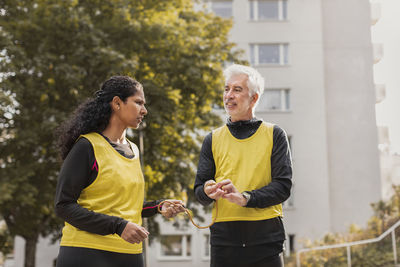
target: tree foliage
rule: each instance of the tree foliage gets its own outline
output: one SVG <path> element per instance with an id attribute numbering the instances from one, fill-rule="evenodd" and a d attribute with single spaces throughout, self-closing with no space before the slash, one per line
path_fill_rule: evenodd
<path id="1" fill-rule="evenodd" d="M 371 204 L 374 214 L 370 219 L 366 228 L 363 229 L 355 225 L 351 225 L 347 233 L 343 234 L 326 234 L 323 239 L 312 242 L 307 240 L 304 247 L 313 247 L 336 244 L 344 243 L 375 238 L 379 236 L 385 231 L 397 222 L 400 218 L 400 186 L 393 186 L 394 194 L 389 201 L 381 201 Z M 351 247 L 351 260 L 352 266 L 359 267 L 394 266 L 394 260 L 391 234 L 379 242 L 355 246 Z M 301 266 L 323 266 L 328 267 L 347 266 L 347 255 L 346 248 L 336 248 L 324 250 L 308 252 L 301 254 Z M 397 247 L 397 255 L 400 255 L 400 229 L 396 229 L 395 232 Z M 295 266 L 295 255 L 292 256 L 286 266 Z"/>
<path id="2" fill-rule="evenodd" d="M 0 264 L 2 256 L 6 255 L 12 251 L 14 243 L 12 237 L 8 231 L 8 229 L 5 224 L 6 223 L 0 223 Z"/>
<path id="3" fill-rule="evenodd" d="M 140 81 L 144 87 L 149 115 L 145 118 L 148 126 L 143 130 L 145 151 L 144 156 L 147 199 L 156 199 L 170 197 L 180 198 L 183 192 L 189 192 L 189 200 L 194 177 L 194 168 L 199 150 L 199 136 L 221 122 L 211 111 L 211 106 L 221 104 L 222 84 L 221 71 L 227 61 L 237 61 L 239 54 L 233 51 L 234 45 L 227 40 L 231 22 L 202 11 L 195 11 L 192 0 L 159 1 L 155 0 L 63 0 L 0 0 L 0 70 L 2 74 L 0 82 L 0 123 L 2 127 L 0 150 L 0 214 L 4 217 L 10 234 L 23 236 L 26 240 L 37 240 L 38 235 L 47 235 L 58 231 L 61 223 L 53 214 L 53 201 L 60 164 L 55 147 L 54 131 L 78 104 L 98 90 L 101 83 L 112 75 L 129 75 Z M 132 138 L 138 144 L 138 133 L 133 131 Z"/>

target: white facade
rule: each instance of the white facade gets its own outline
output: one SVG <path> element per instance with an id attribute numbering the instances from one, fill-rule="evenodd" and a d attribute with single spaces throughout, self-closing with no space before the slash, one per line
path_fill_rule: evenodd
<path id="1" fill-rule="evenodd" d="M 190 221 L 185 221 L 184 219 L 185 215 L 179 218 L 171 219 L 169 222 L 159 216 L 157 221 L 160 223 L 160 230 L 162 235 L 161 240 L 157 240 L 152 243 L 146 255 L 148 262 L 147 267 L 168 267 L 185 266 L 202 267 L 209 266 L 209 229 L 199 229 L 193 226 Z M 202 226 L 207 225 L 211 222 L 211 215 L 203 215 L 206 221 L 201 223 L 195 219 L 196 223 Z M 181 226 L 177 229 L 172 224 L 175 220 L 179 220 Z"/>
<path id="2" fill-rule="evenodd" d="M 372 47 L 370 35 L 370 6 L 368 1 L 356 0 L 348 1 L 336 0 L 334 1 L 322 1 L 324 47 L 326 107 L 329 173 L 329 181 L 331 208 L 331 231 L 341 231 L 351 223 L 364 225 L 372 213 L 370 203 L 379 201 L 381 184 L 379 170 L 379 160 L 377 146 L 377 131 L 375 117 L 375 91 L 372 66 L 373 60 Z"/>
<path id="3" fill-rule="evenodd" d="M 59 246 L 59 241 L 53 244 L 49 238 L 40 238 L 37 244 L 36 259 L 36 267 L 53 267 L 58 254 Z M 14 240 L 14 251 L 12 257 L 10 256 L 5 262 L 4 267 L 24 267 L 24 262 L 25 254 L 24 256 L 25 244 L 25 240 L 21 237 L 17 236 Z"/>

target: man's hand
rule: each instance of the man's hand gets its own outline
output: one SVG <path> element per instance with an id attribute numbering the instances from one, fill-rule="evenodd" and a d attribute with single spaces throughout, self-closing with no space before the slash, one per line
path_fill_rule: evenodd
<path id="1" fill-rule="evenodd" d="M 213 180 L 208 180 L 204 185 L 204 191 L 207 196 L 212 199 L 217 200 L 225 194 L 225 191 L 221 189 L 222 185 L 219 183 L 217 183 Z"/>
<path id="2" fill-rule="evenodd" d="M 168 199 L 167 201 L 162 204 L 161 212 L 164 217 L 169 218 L 174 217 L 181 212 L 184 212 L 185 210 L 183 203 L 181 200 Z"/>
<path id="3" fill-rule="evenodd" d="M 225 192 L 223 196 L 222 195 L 223 198 L 228 200 L 228 201 L 243 207 L 244 205 L 245 207 L 247 203 L 247 199 L 243 196 L 241 192 L 239 192 L 231 181 L 232 180 L 226 179 L 222 181 L 217 184 L 220 184 L 223 191 Z"/>
<path id="4" fill-rule="evenodd" d="M 135 243 L 139 243 L 141 242 L 148 237 L 149 233 L 145 228 L 137 224 L 130 222 L 128 222 L 123 231 L 121 235 L 121 239 L 122 238 L 126 241 L 133 244 Z"/>

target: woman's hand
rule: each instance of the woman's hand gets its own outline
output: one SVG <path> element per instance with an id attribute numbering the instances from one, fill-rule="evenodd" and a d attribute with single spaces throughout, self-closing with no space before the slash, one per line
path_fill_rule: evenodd
<path id="1" fill-rule="evenodd" d="M 128 222 L 123 231 L 121 235 L 121 238 L 130 243 L 135 244 L 133 243 L 138 243 L 138 244 L 148 237 L 149 233 L 145 228 L 137 224 L 130 222 Z"/>
<path id="2" fill-rule="evenodd" d="M 181 212 L 184 212 L 185 210 L 185 209 L 181 200 L 168 199 L 167 201 L 162 204 L 161 212 L 164 217 L 169 218 L 174 217 Z"/>

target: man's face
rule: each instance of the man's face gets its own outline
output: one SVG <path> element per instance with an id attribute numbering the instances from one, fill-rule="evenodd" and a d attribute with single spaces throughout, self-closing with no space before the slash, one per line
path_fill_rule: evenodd
<path id="1" fill-rule="evenodd" d="M 223 97 L 224 105 L 226 111 L 230 116 L 232 122 L 242 120 L 250 120 L 253 116 L 252 109 L 254 105 L 258 98 L 258 94 L 251 95 L 250 91 L 247 85 L 248 75 L 244 74 L 233 75 L 229 80 L 226 81 L 224 93 Z"/>

